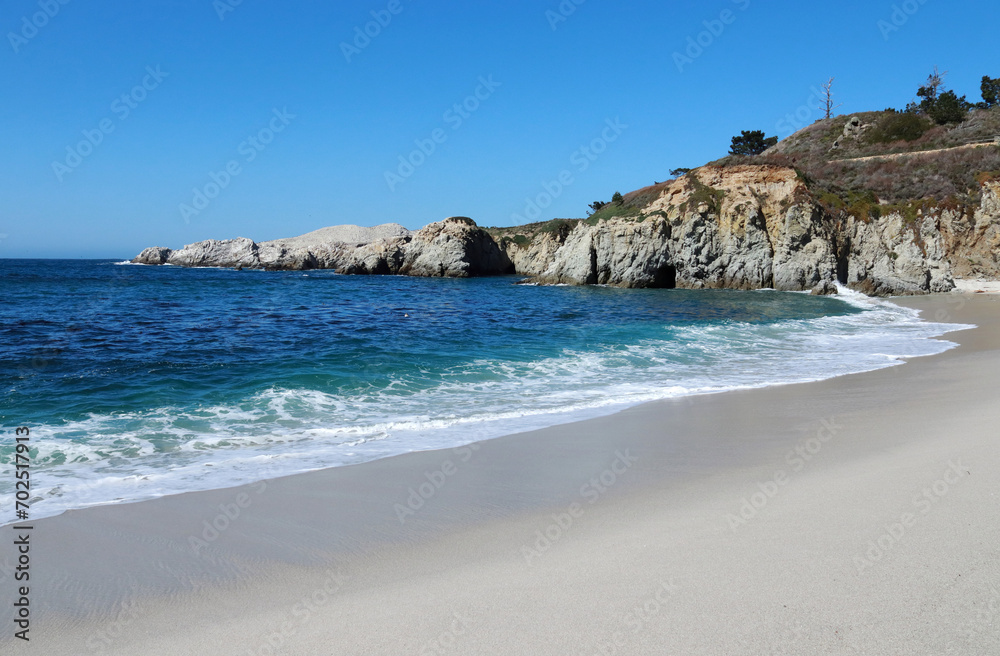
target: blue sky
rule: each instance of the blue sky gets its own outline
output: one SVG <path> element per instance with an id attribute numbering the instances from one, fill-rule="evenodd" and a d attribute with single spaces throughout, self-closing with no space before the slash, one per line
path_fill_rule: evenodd
<path id="1" fill-rule="evenodd" d="M 574 0 L 467 2 L 432 0 L 345 0 L 338 2 L 239 0 L 101 0 L 7 0 L 0 12 L 0 79 L 7 92 L 0 123 L 0 257 L 131 257 L 148 245 L 176 247 L 202 239 L 243 236 L 261 240 L 298 235 L 326 225 L 398 222 L 413 229 L 451 215 L 471 216 L 482 225 L 511 225 L 523 218 L 583 217 L 588 203 L 666 179 L 671 168 L 698 165 L 726 154 L 731 136 L 747 128 L 787 137 L 790 113 L 803 125 L 819 117 L 811 91 L 833 75 L 841 113 L 904 106 L 935 65 L 948 72 L 946 85 L 978 101 L 981 76 L 1000 77 L 1000 51 L 995 43 L 1000 7 L 996 2 L 804 2 L 748 0 L 693 2 Z"/>

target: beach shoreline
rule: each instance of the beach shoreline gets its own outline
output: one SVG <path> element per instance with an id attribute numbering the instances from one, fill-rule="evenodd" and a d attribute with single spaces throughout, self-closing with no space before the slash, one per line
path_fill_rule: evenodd
<path id="1" fill-rule="evenodd" d="M 460 283 L 417 279 L 362 279 L 330 274 L 335 287 L 361 281 L 381 288 L 446 287 L 467 293 L 487 283 L 494 304 L 478 313 L 483 323 L 454 314 L 448 330 L 440 331 L 439 309 L 392 305 L 405 320 L 381 321 L 393 334 L 379 333 L 339 353 L 341 337 L 372 332 L 364 320 L 314 344 L 324 353 L 322 365 L 309 355 L 308 339 L 298 347 L 276 348 L 288 338 L 272 310 L 237 325 L 236 337 L 227 329 L 182 347 L 162 347 L 137 359 L 127 348 L 119 354 L 131 364 L 115 370 L 128 379 L 129 402 L 87 386 L 92 377 L 70 378 L 70 386 L 58 385 L 58 375 L 34 376 L 22 386 L 16 421 L 30 428 L 32 471 L 31 518 L 37 520 L 75 509 L 131 503 L 195 491 L 227 488 L 333 467 L 357 464 L 416 450 L 444 449 L 612 414 L 653 400 L 814 381 L 901 364 L 903 358 L 934 354 L 955 345 L 935 339 L 947 333 L 947 324 L 917 320 L 917 312 L 841 287 L 839 295 L 826 298 L 777 291 L 677 290 L 667 293 L 581 288 L 525 292 L 503 280 Z M 311 327 L 326 331 L 327 298 L 321 296 L 286 310 L 294 315 L 310 306 Z M 535 322 L 503 314 L 512 302 L 542 308 L 554 300 L 561 310 L 542 310 Z M 163 320 L 150 315 L 122 331 L 122 342 L 142 342 L 141 327 Z M 104 365 L 81 347 L 77 363 L 54 362 L 69 371 Z M 213 324 L 234 307 L 206 308 L 199 303 L 199 320 Z M 211 365 L 205 370 L 190 353 L 213 342 Z M 13 480 L 0 480 L 0 505 L 13 503 Z M 634 323 L 621 332 L 617 313 L 636 312 Z M 51 342 L 78 334 L 69 327 L 47 338 Z M 301 371 L 323 372 L 314 380 L 300 381 Z M 385 308 L 356 309 L 385 319 Z M 400 344 L 403 350 L 387 358 L 386 344 Z M 599 326 L 610 305 L 614 312 L 605 327 Z M 708 314 L 718 320 L 688 322 L 693 317 Z M 32 367 L 40 372 L 50 363 L 32 360 Z M 186 294 L 174 292 L 173 304 L 182 304 Z M 365 377 L 373 368 L 380 372 L 373 382 Z"/>
<path id="2" fill-rule="evenodd" d="M 995 564 L 1000 528 L 978 521 L 997 500 L 1000 451 L 989 432 L 1000 417 L 990 395 L 1000 379 L 1000 305 L 992 294 L 893 299 L 936 321 L 976 324 L 979 328 L 946 335 L 960 347 L 899 366 L 815 382 L 653 402 L 610 415 L 442 451 L 417 452 L 233 488 L 190 493 L 131 504 L 93 507 L 33 523 L 31 643 L 0 634 L 0 648 L 40 654 L 491 653 L 922 653 L 986 653 L 999 639 L 985 627 L 1000 621 L 1000 571 Z M 14 579 L 7 567 L 0 572 L 0 603 L 11 608 Z"/>

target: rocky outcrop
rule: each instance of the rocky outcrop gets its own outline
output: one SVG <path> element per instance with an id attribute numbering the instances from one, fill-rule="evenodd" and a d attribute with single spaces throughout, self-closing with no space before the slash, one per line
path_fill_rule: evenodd
<path id="1" fill-rule="evenodd" d="M 162 247 L 152 247 L 143 250 L 137 257 L 132 260 L 132 264 L 159 265 L 167 264 L 170 254 L 172 253 L 171 249 Z"/>
<path id="2" fill-rule="evenodd" d="M 920 294 L 953 290 L 953 274 L 1000 278 L 1000 182 L 984 182 L 981 206 L 976 211 L 926 205 L 861 212 L 829 209 L 818 201 L 793 169 L 766 164 L 699 168 L 682 177 L 626 195 L 618 216 L 581 221 L 560 220 L 513 229 L 494 229 L 493 236 L 466 217 L 453 217 L 413 232 L 394 224 L 365 229 L 352 226 L 328 228 L 295 239 L 256 243 L 248 239 L 200 242 L 175 251 L 163 248 L 145 249 L 134 263 L 278 269 L 331 269 L 343 273 L 454 277 L 486 276 L 517 272 L 541 283 L 598 284 L 626 287 L 774 289 L 831 293 L 839 282 L 870 295 Z"/>
<path id="3" fill-rule="evenodd" d="M 524 230 L 531 233 L 531 237 L 517 233 L 513 239 L 510 235 L 502 236 L 499 240 L 500 248 L 505 251 L 517 274 L 532 276 L 538 276 L 546 270 L 553 260 L 557 251 L 563 247 L 578 222 L 567 220 L 556 220 L 543 225 L 545 230 Z"/>
<path id="4" fill-rule="evenodd" d="M 820 282 L 835 280 L 837 267 L 833 238 L 833 222 L 825 219 L 791 169 L 743 166 L 724 169 L 706 167 L 651 191 L 658 197 L 637 216 L 615 218 L 592 225 L 578 224 L 539 276 L 542 282 L 567 283 L 592 283 L 632 287 L 659 287 L 809 290 Z"/>
<path id="5" fill-rule="evenodd" d="M 245 267 L 254 267 L 259 265 L 259 248 L 252 240 L 245 238 L 238 238 L 229 240 L 209 240 L 190 245 L 179 251 L 174 251 L 169 254 L 167 263 L 180 266 L 193 267 L 224 267 L 228 268 Z"/>
<path id="6" fill-rule="evenodd" d="M 472 220 L 464 217 L 453 217 L 413 232 L 394 224 L 365 229 L 350 225 L 324 229 L 298 238 L 257 243 L 247 238 L 201 241 L 175 251 L 158 247 L 144 250 L 132 263 L 140 264 L 280 270 L 330 269 L 349 274 L 371 274 L 455 277 L 487 276 L 513 272 L 512 264 L 492 238 Z"/>
<path id="7" fill-rule="evenodd" d="M 845 125 L 841 137 L 834 142 L 830 150 L 840 149 L 847 140 L 858 141 L 864 134 L 868 130 L 872 127 L 872 124 L 863 124 L 862 120 L 857 116 L 852 116 Z"/>
<path id="8" fill-rule="evenodd" d="M 654 198 L 639 213 L 575 225 L 557 249 L 553 239 L 532 235 L 529 243 L 509 238 L 500 241 L 513 261 L 531 254 L 532 274 L 543 283 L 598 284 L 631 287 L 656 287 L 809 290 L 826 293 L 836 281 L 870 295 L 899 295 L 944 292 L 954 288 L 953 273 L 1000 279 L 1000 183 L 984 182 L 981 207 L 974 212 L 928 206 L 926 210 L 884 208 L 882 213 L 859 218 L 846 211 L 832 211 L 819 204 L 793 169 L 773 166 L 735 166 L 699 168 L 680 179 L 635 192 L 628 197 Z"/>
<path id="9" fill-rule="evenodd" d="M 466 277 L 513 273 L 514 269 L 509 259 L 487 232 L 478 227 L 474 221 L 466 217 L 454 217 L 427 226 L 414 234 L 412 240 L 403 249 L 402 264 L 395 273 L 429 277 Z"/>
<path id="10" fill-rule="evenodd" d="M 853 217 L 849 218 L 845 230 L 847 249 L 847 269 L 845 282 L 851 287 L 869 295 L 896 295 L 951 291 L 955 286 L 943 244 L 939 221 L 933 216 L 924 217 L 915 223 L 909 223 L 900 213 L 895 212 L 876 220 L 863 221 Z"/>
<path id="11" fill-rule="evenodd" d="M 819 296 L 838 295 L 839 291 L 836 285 L 829 281 L 823 281 L 815 286 L 810 292 L 811 295 Z"/>
<path id="12" fill-rule="evenodd" d="M 1000 279 L 1000 180 L 984 181 L 980 206 L 971 212 L 962 208 L 947 208 L 938 211 L 938 219 L 941 229 L 943 243 L 953 274 L 958 277 Z"/>

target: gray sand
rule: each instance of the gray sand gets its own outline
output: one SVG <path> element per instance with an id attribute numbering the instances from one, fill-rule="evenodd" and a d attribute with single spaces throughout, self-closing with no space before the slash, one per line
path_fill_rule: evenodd
<path id="1" fill-rule="evenodd" d="M 480 443 L 473 448 L 409 454 L 366 464 L 284 478 L 242 488 L 188 494 L 135 504 L 89 509 L 35 522 L 32 551 L 32 625 L 30 646 L 0 634 L 0 653 L 46 654 L 541 654 L 1000 654 L 1000 447 L 996 436 L 1000 422 L 1000 298 L 976 295 L 960 305 L 945 297 L 907 299 L 906 304 L 981 327 L 947 336 L 961 348 L 889 369 L 820 382 L 648 404 L 608 417 Z M 0 579 L 0 604 L 11 609 L 13 580 Z M 223 528 L 216 537 L 204 530 L 213 521 Z M 9 527 L 0 560 L 11 553 Z"/>

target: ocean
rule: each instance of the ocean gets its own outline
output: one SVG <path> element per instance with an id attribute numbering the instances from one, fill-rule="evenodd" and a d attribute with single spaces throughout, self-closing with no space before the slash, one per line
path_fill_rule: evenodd
<path id="1" fill-rule="evenodd" d="M 36 518 L 94 505 L 134 501 L 187 491 L 219 488 L 321 468 L 348 465 L 417 450 L 443 448 L 613 412 L 639 403 L 679 396 L 817 380 L 901 364 L 901 358 L 936 354 L 954 346 L 938 338 L 957 326 L 920 321 L 915 311 L 850 292 L 831 298 L 773 291 L 685 290 L 629 290 L 598 287 L 547 287 L 517 284 L 516 276 L 468 280 L 346 276 L 323 271 L 274 272 L 134 266 L 111 261 L 0 260 L 0 524 L 13 521 L 15 428 L 31 428 L 31 517 Z"/>

